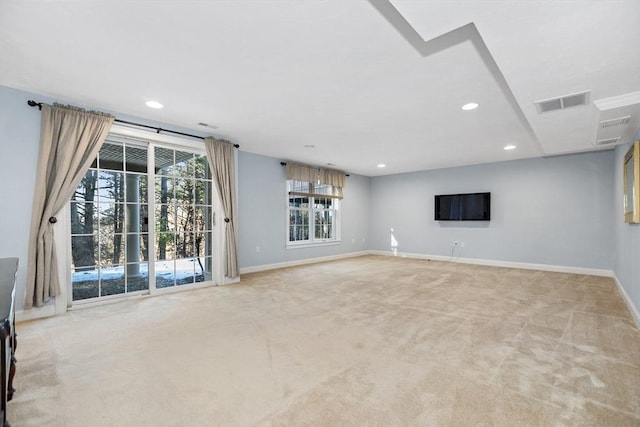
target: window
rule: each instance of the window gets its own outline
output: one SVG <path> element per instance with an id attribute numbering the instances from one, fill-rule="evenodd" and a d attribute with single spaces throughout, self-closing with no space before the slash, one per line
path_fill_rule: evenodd
<path id="1" fill-rule="evenodd" d="M 189 150 L 164 147 L 137 141 L 123 141 L 109 137 L 70 200 L 72 274 L 72 300 L 77 301 L 135 292 L 148 292 L 150 288 L 163 288 L 211 280 L 212 264 L 212 232 L 213 218 L 212 183 L 206 156 Z"/>
<path id="2" fill-rule="evenodd" d="M 290 247 L 338 243 L 340 239 L 340 223 L 339 208 L 344 182 L 344 174 L 336 171 L 327 171 L 300 165 L 287 165 L 287 196 L 288 204 L 287 215 L 288 219 L 287 228 L 287 246 Z"/>

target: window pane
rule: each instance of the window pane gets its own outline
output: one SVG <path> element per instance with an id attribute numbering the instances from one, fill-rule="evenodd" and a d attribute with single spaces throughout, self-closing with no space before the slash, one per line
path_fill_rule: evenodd
<path id="1" fill-rule="evenodd" d="M 289 191 L 297 192 L 310 193 L 310 183 L 301 181 L 290 180 L 289 179 L 288 184 Z"/>
<path id="2" fill-rule="evenodd" d="M 95 170 L 88 170 L 87 172 L 77 187 L 75 192 L 71 199 L 71 200 L 81 202 L 91 202 L 95 201 L 97 194 L 97 180 L 98 172 Z"/>
<path id="3" fill-rule="evenodd" d="M 175 274 L 174 265 L 175 261 L 171 260 L 166 261 L 157 261 L 155 264 L 155 272 L 156 288 L 162 288 L 174 286 L 175 282 Z"/>
<path id="4" fill-rule="evenodd" d="M 98 265 L 103 268 L 122 265 L 124 262 L 125 249 L 124 247 L 125 243 L 123 234 L 105 234 L 100 237 L 99 255 L 100 257 Z"/>
<path id="5" fill-rule="evenodd" d="M 140 235 L 141 243 L 140 241 L 140 246 L 141 260 L 145 260 L 146 261 L 150 260 L 150 254 L 152 247 L 152 245 L 149 239 L 149 234 L 147 233 L 143 233 Z"/>
<path id="6" fill-rule="evenodd" d="M 83 234 L 97 234 L 98 228 L 98 213 L 94 203 L 82 203 L 70 202 L 70 213 L 71 231 L 72 235 Z"/>
<path id="7" fill-rule="evenodd" d="M 126 218 L 126 231 L 130 233 L 140 231 L 144 232 L 148 231 L 148 206 L 145 204 L 127 204 L 125 208 Z"/>
<path id="8" fill-rule="evenodd" d="M 318 239 L 329 239 L 333 238 L 333 233 L 332 235 L 333 230 L 332 226 L 328 224 L 325 224 L 321 225 L 316 225 L 315 230 L 315 238 Z"/>
<path id="9" fill-rule="evenodd" d="M 91 298 L 95 298 L 99 296 L 99 275 L 98 270 L 94 269 L 72 273 L 72 299 L 75 301 Z"/>
<path id="10" fill-rule="evenodd" d="M 186 259 L 180 259 L 176 261 L 176 274 L 175 272 L 176 280 L 176 284 L 181 285 L 193 283 L 195 282 L 195 274 L 194 269 L 195 259 L 191 258 Z"/>
<path id="11" fill-rule="evenodd" d="M 289 198 L 289 203 L 290 207 L 303 208 L 308 208 L 309 204 L 309 197 L 291 196 Z"/>
<path id="12" fill-rule="evenodd" d="M 193 153 L 186 152 L 175 150 L 175 160 L 174 175 L 180 177 L 194 177 L 194 168 Z"/>
<path id="13" fill-rule="evenodd" d="M 126 170 L 132 172 L 147 173 L 147 149 L 139 147 L 126 146 L 125 149 L 126 166 Z"/>
<path id="14" fill-rule="evenodd" d="M 156 223 L 155 230 L 160 232 L 167 231 L 172 231 L 176 229 L 176 219 L 175 215 L 176 209 L 175 205 L 161 204 L 163 205 L 157 205 L 155 209 L 155 213 Z"/>
<path id="15" fill-rule="evenodd" d="M 176 231 L 181 232 L 194 231 L 194 207 L 191 205 L 179 205 L 176 210 L 177 212 L 176 219 Z"/>
<path id="16" fill-rule="evenodd" d="M 124 168 L 124 162 L 123 164 L 124 157 L 123 146 L 110 143 L 104 143 L 99 152 L 98 159 L 99 159 L 98 166 L 100 169 L 107 170 L 113 170 L 122 171 Z"/>
<path id="17" fill-rule="evenodd" d="M 72 236 L 71 240 L 72 248 L 72 253 L 73 263 L 75 267 L 75 271 L 93 270 L 95 265 L 97 264 L 97 258 L 98 240 L 97 236 L 91 235 L 87 236 Z"/>
<path id="18" fill-rule="evenodd" d="M 156 260 L 170 260 L 175 259 L 175 235 L 172 233 L 161 232 L 156 234 Z"/>
<path id="19" fill-rule="evenodd" d="M 308 225 L 309 219 L 309 212 L 306 210 L 291 209 L 290 212 L 290 225 Z"/>
<path id="20" fill-rule="evenodd" d="M 195 224 L 194 230 L 210 230 L 212 226 L 212 208 L 208 206 L 195 206 L 194 210 L 194 214 Z"/>
<path id="21" fill-rule="evenodd" d="M 333 232 L 333 223 L 334 215 L 333 211 L 316 211 L 314 216 L 315 222 L 315 238 L 320 239 L 329 239 L 334 237 Z"/>
<path id="22" fill-rule="evenodd" d="M 108 268 L 102 268 L 100 272 L 101 281 L 100 286 L 101 290 L 100 295 L 103 296 L 121 294 L 125 293 L 125 284 L 124 267 L 112 267 Z"/>
<path id="23" fill-rule="evenodd" d="M 333 219 L 333 211 L 316 211 L 315 214 L 315 219 L 316 225 L 329 224 L 331 224 Z"/>
<path id="24" fill-rule="evenodd" d="M 176 258 L 185 258 L 194 256 L 194 248 L 193 237 L 194 237 L 192 233 L 180 233 L 176 235 Z"/>
<path id="25" fill-rule="evenodd" d="M 161 148 L 155 148 L 154 158 L 155 170 L 156 175 L 169 175 L 172 171 L 172 167 L 174 163 L 174 154 L 173 150 L 169 149 Z"/>
<path id="26" fill-rule="evenodd" d="M 202 156 L 196 155 L 194 160 L 195 164 L 195 178 L 202 179 L 211 179 L 211 175 L 210 170 L 206 156 Z"/>
<path id="27" fill-rule="evenodd" d="M 195 256 L 199 257 L 204 256 L 212 256 L 212 232 L 200 232 L 194 234 L 194 242 Z"/>
<path id="28" fill-rule="evenodd" d="M 196 282 L 210 281 L 212 280 L 213 262 L 212 257 L 202 257 L 196 258 L 195 273 L 195 278 Z"/>
<path id="29" fill-rule="evenodd" d="M 175 197 L 178 203 L 185 204 L 189 204 L 193 203 L 194 180 L 190 179 L 175 179 Z"/>
<path id="30" fill-rule="evenodd" d="M 139 202 L 142 203 L 147 203 L 149 202 L 148 197 L 148 183 L 147 176 L 143 175 L 139 175 L 138 181 L 139 185 Z"/>
<path id="31" fill-rule="evenodd" d="M 139 264 L 128 264 L 126 267 L 127 292 L 133 292 L 137 291 L 146 290 L 149 288 L 148 275 L 148 263 L 141 263 Z"/>
<path id="32" fill-rule="evenodd" d="M 164 176 L 160 177 L 156 177 L 155 188 L 155 203 L 167 203 L 174 200 L 174 179 Z"/>
<path id="33" fill-rule="evenodd" d="M 104 202 L 108 201 L 115 202 L 124 202 L 125 199 L 124 194 L 124 174 L 120 172 L 106 172 L 100 171 L 98 178 L 98 189 L 99 201 Z"/>
<path id="34" fill-rule="evenodd" d="M 303 225 L 302 217 L 299 210 L 293 210 L 291 211 L 290 220 L 290 225 Z"/>
<path id="35" fill-rule="evenodd" d="M 195 204 L 206 205 L 211 204 L 212 181 L 195 180 Z"/>
<path id="36" fill-rule="evenodd" d="M 125 205 L 120 203 L 99 203 L 99 226 L 102 233 L 121 233 L 124 231 Z"/>
<path id="37" fill-rule="evenodd" d="M 335 195 L 336 192 L 333 186 L 324 184 L 322 185 L 317 184 L 316 186 L 315 184 L 313 191 L 315 194 L 328 195 Z"/>
<path id="38" fill-rule="evenodd" d="M 309 227 L 305 225 L 302 226 L 294 225 L 290 227 L 290 232 L 289 241 L 303 241 L 309 239 Z"/>
<path id="39" fill-rule="evenodd" d="M 143 202 L 143 203 L 147 202 L 147 193 L 146 176 L 138 174 L 127 173 L 125 176 L 126 180 L 126 190 L 125 199 L 127 202 L 138 203 Z"/>
<path id="40" fill-rule="evenodd" d="M 137 263 L 148 260 L 148 234 L 126 234 L 126 263 Z"/>
<path id="41" fill-rule="evenodd" d="M 331 209 L 333 203 L 333 199 L 331 198 L 315 198 L 315 208 L 318 209 Z"/>

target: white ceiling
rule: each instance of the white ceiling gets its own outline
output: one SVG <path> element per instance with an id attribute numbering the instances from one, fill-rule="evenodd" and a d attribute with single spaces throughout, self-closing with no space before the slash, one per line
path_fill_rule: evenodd
<path id="1" fill-rule="evenodd" d="M 338 0 L 274 1 L 0 1 L 0 85 L 201 131 L 200 121 L 219 127 L 210 133 L 238 142 L 245 151 L 322 166 L 331 163 L 342 170 L 369 176 L 611 148 L 596 146 L 599 120 L 615 118 L 619 111 L 633 116 L 619 143 L 630 141 L 640 122 L 640 1 L 474 1 L 350 1 Z M 539 114 L 533 102 L 590 89 L 590 105 Z M 143 104 L 152 98 L 165 104 L 164 110 L 151 110 Z M 465 113 L 459 106 L 473 100 L 481 107 Z M 516 144 L 516 150 L 503 151 L 506 144 Z"/>

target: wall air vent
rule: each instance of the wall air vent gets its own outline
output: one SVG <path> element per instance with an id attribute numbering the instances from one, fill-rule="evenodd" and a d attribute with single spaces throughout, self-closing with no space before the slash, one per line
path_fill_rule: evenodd
<path id="1" fill-rule="evenodd" d="M 626 116 L 624 117 L 616 118 L 614 119 L 604 120 L 600 122 L 600 127 L 602 128 L 606 128 L 616 126 L 620 126 L 628 124 L 631 117 L 632 116 Z"/>
<path id="2" fill-rule="evenodd" d="M 596 141 L 596 145 L 600 146 L 604 145 L 608 145 L 618 143 L 621 139 L 621 137 L 617 137 L 615 138 L 611 138 L 601 139 Z"/>
<path id="3" fill-rule="evenodd" d="M 571 94 L 555 98 L 548 99 L 534 102 L 539 113 L 543 113 L 551 111 L 566 109 L 566 108 L 583 105 L 587 105 L 589 102 L 590 91 L 585 91 L 579 93 Z"/>

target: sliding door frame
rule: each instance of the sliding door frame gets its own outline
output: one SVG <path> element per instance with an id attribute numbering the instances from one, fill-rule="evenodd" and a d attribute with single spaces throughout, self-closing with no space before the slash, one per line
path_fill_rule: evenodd
<path id="1" fill-rule="evenodd" d="M 74 306 L 87 306 L 99 304 L 115 299 L 120 300 L 147 295 L 152 296 L 212 286 L 223 285 L 238 282 L 239 278 L 232 279 L 224 276 L 225 239 L 222 204 L 216 185 L 212 182 L 212 189 L 213 223 L 211 227 L 212 237 L 212 278 L 208 281 L 158 288 L 156 287 L 155 272 L 156 257 L 155 250 L 155 223 L 149 220 L 148 239 L 154 245 L 149 249 L 148 260 L 148 272 L 149 286 L 148 291 L 137 291 L 92 299 L 85 301 L 73 301 L 71 269 L 73 261 L 71 253 L 71 236 L 70 203 L 66 204 L 57 216 L 58 220 L 55 231 L 55 241 L 58 258 L 58 270 L 61 287 L 61 295 L 56 297 L 55 306 L 56 314 L 62 313 Z M 155 161 L 154 154 L 156 148 L 165 148 L 175 150 L 183 150 L 206 156 L 206 150 L 202 142 L 170 135 L 156 134 L 148 131 L 115 124 L 112 128 L 107 141 L 120 141 L 141 143 L 147 146 L 147 162 L 148 170 L 153 170 Z M 154 183 L 148 175 L 148 201 L 150 216 L 155 214 L 155 198 Z"/>

